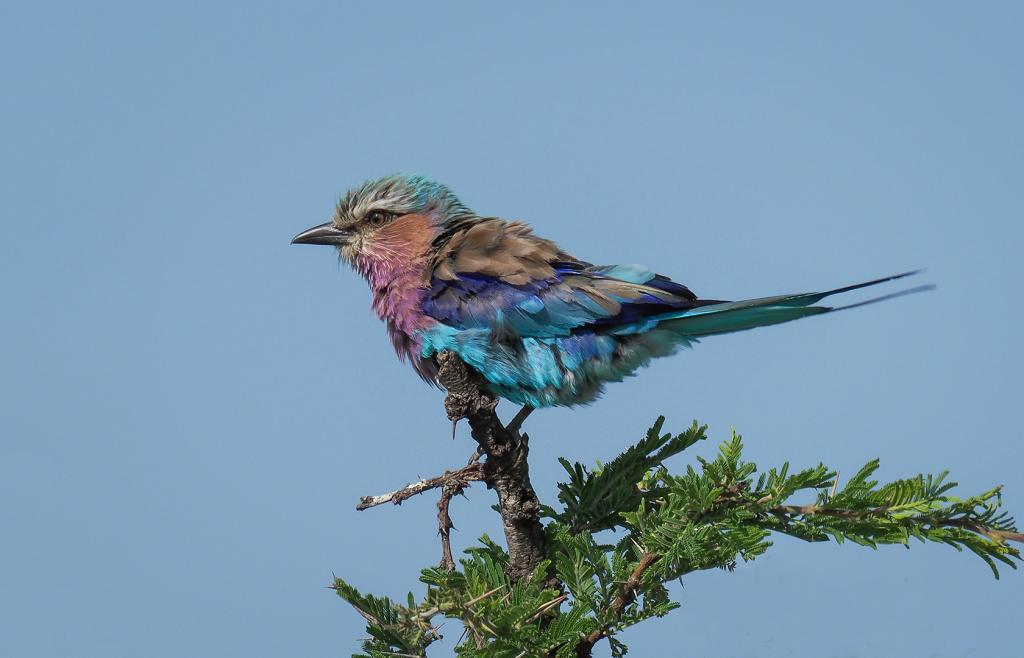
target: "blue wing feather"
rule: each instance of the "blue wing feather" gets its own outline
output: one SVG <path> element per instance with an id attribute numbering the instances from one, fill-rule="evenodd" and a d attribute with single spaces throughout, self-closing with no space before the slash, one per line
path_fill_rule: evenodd
<path id="1" fill-rule="evenodd" d="M 474 274 L 459 273 L 455 280 L 432 279 L 429 293 L 421 305 L 425 314 L 449 326 L 460 329 L 493 328 L 513 332 L 519 336 L 541 338 L 614 329 L 647 318 L 689 309 L 708 302 L 696 302 L 695 297 L 686 287 L 638 266 L 611 266 L 586 268 L 559 264 L 553 277 L 529 282 L 523 285 L 512 285 L 496 277 Z"/>

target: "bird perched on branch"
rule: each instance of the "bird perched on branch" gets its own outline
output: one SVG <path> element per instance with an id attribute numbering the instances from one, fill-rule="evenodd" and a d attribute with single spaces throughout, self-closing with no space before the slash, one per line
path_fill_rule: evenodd
<path id="1" fill-rule="evenodd" d="M 823 298 L 915 274 L 910 272 L 826 291 L 735 301 L 701 299 L 684 285 L 637 265 L 594 265 L 575 257 L 552 242 L 537 236 L 526 223 L 476 215 L 444 185 L 420 176 L 394 175 L 367 182 L 349 191 L 338 203 L 332 220 L 296 235 L 292 243 L 330 245 L 370 284 L 373 308 L 385 323 L 398 357 L 409 360 L 422 379 L 436 384 L 437 366 L 434 356 L 448 349 L 486 379 L 493 393 L 529 408 L 586 404 L 598 397 L 606 383 L 620 381 L 651 361 L 696 343 L 700 338 L 771 325 L 928 289 L 928 285 L 841 307 L 817 305 Z"/>

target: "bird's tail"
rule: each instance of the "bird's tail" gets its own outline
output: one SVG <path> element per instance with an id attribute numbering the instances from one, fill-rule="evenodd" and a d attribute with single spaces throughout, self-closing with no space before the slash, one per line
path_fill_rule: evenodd
<path id="1" fill-rule="evenodd" d="M 740 331 L 787 322 L 795 319 L 857 307 L 906 295 L 933 289 L 934 285 L 923 285 L 858 302 L 840 306 L 815 305 L 827 297 L 883 283 L 917 274 L 922 270 L 916 270 L 826 291 L 777 296 L 730 302 L 714 302 L 703 305 L 662 321 L 659 326 L 670 330 L 688 338 L 694 338 Z"/>

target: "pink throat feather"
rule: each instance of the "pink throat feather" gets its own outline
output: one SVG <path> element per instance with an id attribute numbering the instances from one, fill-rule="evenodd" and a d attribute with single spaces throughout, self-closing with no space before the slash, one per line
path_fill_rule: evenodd
<path id="1" fill-rule="evenodd" d="M 432 363 L 423 361 L 420 356 L 421 342 L 416 335 L 419 331 L 430 327 L 437 322 L 421 311 L 421 300 L 428 288 L 426 273 L 429 247 L 435 230 L 427 218 L 419 215 L 409 215 L 398 219 L 379 231 L 354 258 L 355 269 L 369 282 L 372 294 L 372 307 L 379 317 L 387 323 L 387 329 L 396 352 L 401 359 L 409 359 L 422 378 L 433 381 L 434 374 Z"/>
<path id="2" fill-rule="evenodd" d="M 416 258 L 411 255 L 390 255 L 386 258 L 370 254 L 360 254 L 356 259 L 356 267 L 369 283 L 373 296 L 372 307 L 379 317 L 397 329 L 411 336 L 417 331 L 433 325 L 433 320 L 422 313 L 420 305 L 422 296 L 427 287 L 424 272 L 426 264 L 424 257 Z"/>

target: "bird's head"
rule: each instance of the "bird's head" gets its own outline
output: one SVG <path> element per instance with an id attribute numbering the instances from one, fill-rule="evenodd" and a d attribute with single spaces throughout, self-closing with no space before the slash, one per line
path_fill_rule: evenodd
<path id="1" fill-rule="evenodd" d="M 307 230 L 293 237 L 292 244 L 318 244 L 335 246 L 343 260 L 362 270 L 413 256 L 416 251 L 429 244 L 446 226 L 476 217 L 446 186 L 421 176 L 397 174 L 366 182 L 348 191 L 338 202 L 332 220 Z"/>

